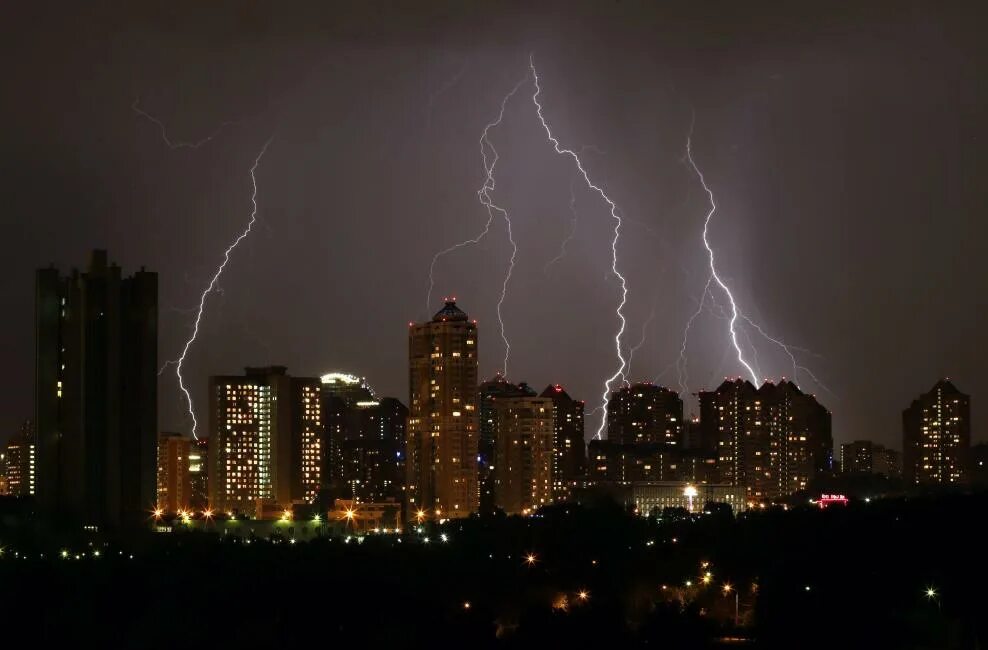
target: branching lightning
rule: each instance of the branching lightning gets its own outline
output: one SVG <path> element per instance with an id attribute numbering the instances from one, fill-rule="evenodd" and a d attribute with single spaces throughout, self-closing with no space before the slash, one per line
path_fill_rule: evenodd
<path id="1" fill-rule="evenodd" d="M 271 137 L 265 143 L 255 159 L 250 171 L 252 186 L 252 193 L 251 197 L 252 209 L 249 221 L 246 227 L 226 249 L 221 263 L 201 296 L 192 334 L 185 344 L 181 354 L 178 359 L 174 362 L 180 389 L 184 395 L 189 414 L 192 420 L 192 435 L 197 441 L 197 421 L 195 416 L 191 394 L 185 384 L 182 369 L 189 350 L 197 337 L 207 297 L 213 291 L 229 260 L 232 252 L 250 233 L 255 222 L 258 208 L 257 203 L 257 190 L 256 171 L 262 158 L 271 142 Z"/>
<path id="2" fill-rule="evenodd" d="M 133 102 L 131 108 L 135 113 L 145 118 L 157 126 L 160 132 L 162 139 L 169 148 L 173 150 L 182 149 L 197 149 L 213 139 L 226 127 L 236 123 L 229 121 L 224 121 L 211 133 L 203 139 L 194 142 L 178 141 L 171 140 L 168 135 L 166 126 L 159 119 L 139 108 L 139 98 Z"/>
<path id="3" fill-rule="evenodd" d="M 576 177 L 574 177 L 570 184 L 570 196 L 569 209 L 571 214 L 570 229 L 566 237 L 562 240 L 559 252 L 555 257 L 547 262 L 544 267 L 544 272 L 547 276 L 550 267 L 561 260 L 565 257 L 568 245 L 575 235 L 578 218 L 578 214 L 576 208 L 576 198 L 575 187 Z"/>
<path id="4" fill-rule="evenodd" d="M 634 355 L 645 343 L 647 336 L 647 327 L 654 321 L 656 314 L 656 307 L 654 303 L 653 304 L 649 317 L 642 323 L 641 334 L 639 341 L 629 349 L 627 363 L 624 385 L 630 385 L 631 369 Z"/>
<path id="5" fill-rule="evenodd" d="M 503 120 L 507 103 L 527 80 L 527 76 L 518 82 L 502 100 L 497 118 L 486 125 L 479 140 L 481 153 L 486 176 L 483 184 L 477 192 L 478 200 L 487 210 L 488 218 L 482 231 L 478 236 L 455 244 L 435 254 L 430 265 L 429 275 L 430 281 L 426 304 L 427 310 L 431 309 L 431 298 L 435 283 L 435 267 L 441 257 L 460 248 L 478 243 L 488 234 L 496 213 L 504 219 L 509 242 L 513 246 L 508 268 L 502 282 L 502 290 L 497 306 L 497 314 L 500 326 L 500 334 L 505 347 L 502 373 L 507 376 L 508 362 L 510 354 L 510 344 L 507 338 L 502 313 L 502 309 L 515 264 L 518 250 L 512 231 L 512 224 L 508 212 L 494 202 L 490 194 L 495 188 L 494 171 L 499 158 L 498 152 L 489 139 L 490 130 L 500 125 Z"/>
<path id="6" fill-rule="evenodd" d="M 739 310 L 733 295 L 727 285 L 721 278 L 716 270 L 714 250 L 709 242 L 708 235 L 710 221 L 717 208 L 713 193 L 706 183 L 704 176 L 696 164 L 692 156 L 691 135 L 687 140 L 687 160 L 696 174 L 710 202 L 710 209 L 705 218 L 702 236 L 703 242 L 708 254 L 710 273 L 710 277 L 720 288 L 727 297 L 731 307 L 731 316 L 728 327 L 731 341 L 736 352 L 739 362 L 748 372 L 754 384 L 759 385 L 758 377 L 754 370 L 745 357 L 738 340 L 736 324 L 739 317 Z"/>
<path id="7" fill-rule="evenodd" d="M 618 254 L 617 250 L 622 222 L 622 218 L 615 202 L 597 185 L 592 182 L 578 154 L 571 149 L 563 148 L 553 133 L 543 114 L 543 108 L 538 98 L 541 91 L 538 74 L 534 65 L 534 58 L 530 56 L 530 66 L 535 89 L 531 99 L 536 107 L 539 119 L 556 153 L 568 156 L 572 159 L 588 187 L 597 193 L 608 204 L 611 216 L 615 222 L 614 235 L 611 243 L 612 253 L 612 272 L 619 280 L 621 288 L 621 298 L 616 312 L 620 325 L 614 338 L 616 352 L 619 363 L 618 368 L 612 376 L 605 380 L 602 401 L 603 416 L 594 438 L 600 439 L 606 425 L 608 400 L 612 384 L 616 381 L 625 379 L 626 362 L 622 350 L 622 337 L 626 328 L 626 321 L 623 311 L 626 304 L 628 291 L 626 278 L 618 271 Z"/>
<path id="8" fill-rule="evenodd" d="M 710 272 L 698 307 L 686 324 L 678 362 L 680 387 L 684 394 L 688 394 L 688 376 L 686 370 L 686 350 L 688 334 L 692 324 L 702 311 L 708 293 L 712 304 L 717 305 L 710 288 L 714 282 L 726 296 L 730 305 L 728 328 L 731 343 L 736 353 L 738 362 L 746 369 L 753 383 L 757 386 L 759 382 L 760 370 L 756 371 L 753 366 L 758 366 L 757 349 L 753 342 L 747 329 L 740 329 L 738 320 L 744 321 L 766 340 L 780 347 L 789 358 L 793 368 L 793 381 L 798 381 L 798 372 L 802 371 L 827 392 L 832 392 L 807 368 L 799 364 L 794 351 L 810 352 L 790 345 L 777 338 L 768 335 L 765 330 L 741 310 L 728 286 L 718 273 L 715 261 L 715 254 L 708 237 L 711 219 L 717 209 L 714 195 L 692 155 L 692 124 L 690 134 L 687 138 L 685 159 L 695 173 L 708 197 L 710 208 L 705 217 L 702 235 L 703 244 L 708 254 Z M 738 339 L 739 328 L 752 352 L 752 362 L 747 360 Z"/>

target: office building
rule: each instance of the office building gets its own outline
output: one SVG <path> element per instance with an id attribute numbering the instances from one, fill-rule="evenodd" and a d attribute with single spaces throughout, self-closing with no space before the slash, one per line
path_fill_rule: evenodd
<path id="1" fill-rule="evenodd" d="M 917 397 L 903 413 L 903 475 L 907 485 L 932 487 L 964 485 L 968 483 L 970 440 L 970 397 L 962 393 L 948 379 L 937 381 L 930 391 Z"/>
<path id="2" fill-rule="evenodd" d="M 88 269 L 63 275 L 55 268 L 37 270 L 35 304 L 37 491 L 40 506 L 64 521 L 90 526 L 118 528 L 142 525 L 155 502 L 157 439 L 157 274 L 143 270 L 124 278 L 118 265 L 108 263 L 106 251 L 93 251 Z"/>
<path id="3" fill-rule="evenodd" d="M 478 340 L 476 323 L 457 307 L 454 300 L 446 300 L 444 307 L 428 322 L 409 325 L 409 363 L 410 391 L 406 459 L 407 490 L 406 505 L 412 511 L 424 509 L 452 518 L 467 516 L 479 508 L 478 473 L 478 436 L 479 416 L 477 405 Z"/>
<path id="4" fill-rule="evenodd" d="M 321 402 L 320 379 L 290 377 L 284 366 L 246 368 L 244 376 L 215 376 L 210 378 L 209 396 L 210 436 L 209 452 L 210 504 L 214 509 L 248 513 L 256 510 L 258 500 L 270 500 L 285 508 L 296 501 L 312 503 L 318 495 L 321 484 L 324 431 Z"/>
<path id="5" fill-rule="evenodd" d="M 553 445 L 555 433 L 555 422 L 553 404 L 551 398 L 531 396 L 499 397 L 494 404 L 497 423 L 493 469 L 495 506 L 509 514 L 527 514 L 553 502 Z"/>

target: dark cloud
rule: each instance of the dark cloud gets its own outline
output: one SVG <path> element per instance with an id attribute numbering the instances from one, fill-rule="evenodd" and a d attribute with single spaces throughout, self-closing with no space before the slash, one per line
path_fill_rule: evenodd
<path id="1" fill-rule="evenodd" d="M 988 277 L 978 266 L 985 252 L 985 53 L 975 7 L 888 3 L 836 7 L 829 3 L 558 3 L 532 9 L 521 3 L 210 4 L 179 2 L 140 8 L 86 4 L 7 6 L 0 17 L 0 54 L 7 63 L 2 93 L 0 196 L 4 196 L 3 352 L 11 370 L 0 408 L 6 433 L 33 410 L 32 320 L 34 267 L 83 265 L 90 248 L 105 247 L 128 271 L 143 265 L 161 272 L 161 359 L 174 358 L 190 330 L 197 297 L 250 212 L 250 165 L 268 136 L 275 137 L 258 171 L 259 227 L 235 254 L 209 306 L 187 366 L 196 397 L 203 402 L 206 376 L 250 364 L 281 363 L 300 375 L 342 368 L 366 375 L 379 391 L 406 397 L 406 322 L 427 316 L 428 263 L 437 250 L 478 233 L 487 217 L 474 194 L 484 181 L 478 138 L 534 52 L 542 80 L 545 112 L 565 146 L 596 146 L 585 155 L 592 175 L 617 200 L 626 218 L 620 252 L 630 286 L 627 345 L 635 344 L 653 308 L 656 314 L 634 364 L 636 378 L 652 378 L 678 356 L 682 328 L 703 288 L 706 261 L 699 238 L 706 197 L 682 159 L 691 117 L 695 113 L 694 153 L 719 201 L 710 234 L 724 272 L 746 311 L 774 336 L 820 353 L 802 358 L 834 392 L 833 396 L 800 377 L 834 412 L 835 438 L 869 437 L 898 445 L 900 409 L 943 374 L 976 397 L 988 393 L 983 338 Z M 576 231 L 565 258 L 545 270 L 570 228 L 571 163 L 553 153 L 540 130 L 526 85 L 513 100 L 492 139 L 500 155 L 495 196 L 513 215 L 520 259 L 503 309 L 512 347 L 511 376 L 537 385 L 558 381 L 594 407 L 614 366 L 616 283 L 609 275 L 611 222 L 600 199 L 578 186 Z M 509 250 L 502 225 L 497 221 L 485 242 L 440 261 L 436 294 L 454 293 L 481 327 L 482 375 L 494 372 L 502 356 L 494 309 Z M 726 348 L 724 321 L 707 312 L 689 339 L 690 386 L 697 389 L 742 370 Z M 160 387 L 162 429 L 185 427 L 176 384 L 167 372 Z M 758 361 L 766 376 L 790 375 L 791 364 L 778 350 L 761 342 Z M 155 124 L 131 110 L 138 98 L 141 109 L 163 121 L 173 142 L 211 140 L 197 149 L 169 149 Z M 986 422 L 976 407 L 976 437 Z"/>

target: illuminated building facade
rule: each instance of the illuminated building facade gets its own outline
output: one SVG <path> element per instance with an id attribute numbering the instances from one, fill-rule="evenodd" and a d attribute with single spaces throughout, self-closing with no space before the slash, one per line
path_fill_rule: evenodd
<path id="1" fill-rule="evenodd" d="M 355 410 L 362 408 L 358 404 L 369 404 L 377 401 L 374 392 L 363 378 L 349 373 L 339 372 L 325 373 L 321 378 L 322 388 L 321 396 L 325 434 L 324 464 L 322 470 L 323 495 L 329 499 L 353 496 L 344 471 L 343 444 L 346 439 L 355 437 L 352 432 L 359 427 L 359 418 L 355 416 Z"/>
<path id="2" fill-rule="evenodd" d="M 204 437 L 197 440 L 192 440 L 190 446 L 188 468 L 190 483 L 190 506 L 197 510 L 203 510 L 209 507 L 208 476 L 208 459 L 209 439 Z"/>
<path id="3" fill-rule="evenodd" d="M 970 447 L 970 397 L 962 393 L 948 380 L 944 379 L 936 383 L 930 391 L 918 397 L 903 413 L 903 475 L 907 485 L 922 486 L 940 486 L 963 485 L 968 483 L 968 462 Z"/>
<path id="4" fill-rule="evenodd" d="M 495 508 L 495 490 L 494 477 L 496 445 L 498 434 L 498 420 L 496 406 L 498 400 L 509 397 L 536 396 L 536 392 L 524 383 L 515 384 L 506 380 L 499 372 L 492 379 L 482 382 L 478 388 L 479 414 L 478 470 L 479 492 L 479 505 L 481 512 L 493 512 Z"/>
<path id="5" fill-rule="evenodd" d="M 630 484 L 640 482 L 667 482 L 672 481 L 696 483 L 716 483 L 718 479 L 716 459 L 710 455 L 687 450 L 671 448 L 661 443 L 637 444 L 621 444 L 606 440 L 592 440 L 589 445 L 588 479 L 596 483 Z"/>
<path id="6" fill-rule="evenodd" d="M 363 501 L 381 501 L 391 498 L 401 500 L 405 476 L 404 464 L 406 429 L 408 410 L 400 400 L 390 397 L 378 398 L 363 379 L 344 373 L 330 373 L 323 376 L 323 396 L 329 453 L 324 484 L 324 493 L 328 499 L 340 498 L 359 499 Z"/>
<path id="7" fill-rule="evenodd" d="M 162 432 L 159 437 L 157 461 L 157 507 L 171 513 L 189 509 L 192 495 L 189 467 L 191 444 L 191 439 L 176 433 Z"/>
<path id="8" fill-rule="evenodd" d="M 664 508 L 682 508 L 692 513 L 701 512 L 707 503 L 722 503 L 730 505 L 734 514 L 747 510 L 746 490 L 742 487 L 722 484 L 696 484 L 674 481 L 672 482 L 650 482 L 636 483 L 631 486 L 632 500 L 638 513 L 642 515 L 660 514 Z"/>
<path id="9" fill-rule="evenodd" d="M 409 350 L 410 390 L 406 465 L 407 487 L 407 505 L 411 511 L 424 508 L 450 518 L 465 517 L 479 508 L 478 473 L 478 434 L 479 416 L 477 405 L 478 344 L 476 323 L 468 320 L 467 315 L 457 307 L 454 300 L 448 300 L 429 322 L 409 325 Z"/>
<path id="10" fill-rule="evenodd" d="M 557 501 L 568 499 L 574 487 L 586 472 L 586 443 L 584 437 L 584 401 L 572 399 L 560 384 L 546 386 L 540 397 L 552 399 L 554 423 L 553 454 L 553 498 Z"/>
<path id="11" fill-rule="evenodd" d="M 497 421 L 497 437 L 495 441 L 495 457 L 493 470 L 495 506 L 509 514 L 526 514 L 553 502 L 553 479 L 555 422 L 553 404 L 551 398 L 530 396 L 500 397 L 494 402 Z"/>
<path id="12" fill-rule="evenodd" d="M 14 496 L 28 496 L 36 494 L 36 447 L 32 423 L 28 421 L 21 426 L 19 433 L 8 441 L 5 452 L 2 454 L 4 467 L 0 469 L 0 473 L 5 475 L 6 488 L 5 493 Z"/>
<path id="13" fill-rule="evenodd" d="M 841 472 L 846 475 L 865 475 L 869 474 L 880 475 L 892 478 L 901 477 L 902 453 L 868 440 L 858 440 L 842 444 L 840 450 L 840 460 Z"/>
<path id="14" fill-rule="evenodd" d="M 40 507 L 66 520 L 89 526 L 128 527 L 142 525 L 156 500 L 157 412 L 157 274 L 143 270 L 124 278 L 118 265 L 108 263 L 106 251 L 93 251 L 88 269 L 63 275 L 55 268 L 40 269 L 36 274 L 35 332 L 36 336 L 35 421 L 37 437 L 37 493 Z"/>
<path id="15" fill-rule="evenodd" d="M 210 378 L 209 502 L 213 508 L 233 512 L 255 512 L 257 500 L 272 500 L 283 507 L 295 501 L 312 501 L 318 493 L 321 482 L 322 455 L 324 430 L 323 426 L 320 381 L 315 378 L 291 378 L 283 366 L 247 368 L 244 376 L 215 376 Z"/>
<path id="16" fill-rule="evenodd" d="M 666 388 L 649 383 L 639 383 L 628 386 L 624 386 L 617 391 L 611 393 L 608 404 L 607 417 L 607 439 L 618 444 L 661 444 L 671 448 L 682 447 L 683 427 L 683 402 L 677 393 Z"/>
<path id="17" fill-rule="evenodd" d="M 749 382 L 741 378 L 724 381 L 715 391 L 700 392 L 701 438 L 705 447 L 715 439 L 720 483 L 745 487 L 749 499 L 757 501 L 769 500 L 806 490 L 811 479 L 832 470 L 833 445 L 830 413 L 810 395 L 803 393 L 794 383 L 784 380 L 777 384 L 767 382 L 757 389 Z"/>

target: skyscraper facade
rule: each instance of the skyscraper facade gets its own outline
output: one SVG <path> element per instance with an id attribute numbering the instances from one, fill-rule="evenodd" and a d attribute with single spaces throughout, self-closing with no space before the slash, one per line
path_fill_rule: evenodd
<path id="1" fill-rule="evenodd" d="M 560 384 L 546 386 L 540 397 L 552 399 L 554 423 L 553 452 L 553 494 L 556 501 L 568 499 L 578 480 L 586 474 L 586 443 L 584 437 L 584 402 L 572 399 Z"/>
<path id="2" fill-rule="evenodd" d="M 840 464 L 841 472 L 846 475 L 857 475 L 874 474 L 894 478 L 901 476 L 901 453 L 869 440 L 857 440 L 840 445 Z"/>
<path id="3" fill-rule="evenodd" d="M 554 494 L 553 465 L 553 443 L 555 435 L 555 419 L 552 399 L 546 397 L 526 396 L 501 397 L 495 401 L 495 410 L 498 423 L 495 443 L 494 480 L 495 505 L 509 514 L 528 514 L 535 509 L 552 503 Z"/>
<path id="4" fill-rule="evenodd" d="M 774 499 L 807 489 L 811 479 L 832 469 L 832 441 L 830 413 L 812 396 L 804 393 L 792 382 L 784 381 L 777 384 L 767 382 L 757 389 L 749 382 L 741 378 L 724 381 L 716 390 L 700 392 L 702 440 L 715 439 L 720 482 L 745 488 L 749 499 L 760 501 Z M 704 422 L 703 417 L 713 421 Z"/>
<path id="5" fill-rule="evenodd" d="M 88 269 L 63 275 L 53 267 L 36 272 L 36 375 L 37 489 L 40 506 L 68 520 L 93 526 L 125 527 L 142 525 L 155 502 L 157 431 L 157 274 L 142 269 L 130 277 L 122 277 L 120 267 L 107 261 L 106 251 L 94 250 Z"/>
<path id="6" fill-rule="evenodd" d="M 404 462 L 408 409 L 400 400 L 390 397 L 379 398 L 363 379 L 347 373 L 334 372 L 323 376 L 323 399 L 327 432 L 328 460 L 324 483 L 327 500 L 340 498 L 370 502 L 379 502 L 388 499 L 401 500 L 405 476 Z"/>
<path id="7" fill-rule="evenodd" d="M 208 459 L 209 439 L 204 437 L 197 440 L 193 439 L 190 445 L 188 469 L 190 480 L 190 505 L 193 509 L 204 510 L 209 507 Z"/>
<path id="8" fill-rule="evenodd" d="M 452 518 L 467 516 L 479 508 L 477 456 L 479 416 L 477 405 L 478 344 L 476 323 L 457 307 L 454 300 L 448 300 L 429 322 L 409 325 L 409 352 L 410 388 L 406 467 L 407 483 L 407 504 L 410 509 L 422 508 Z"/>
<path id="9" fill-rule="evenodd" d="M 209 397 L 210 436 L 209 455 L 210 503 L 212 507 L 226 511 L 255 512 L 258 500 L 272 500 L 285 507 L 296 501 L 312 502 L 316 497 L 321 483 L 322 454 L 324 433 L 319 379 L 290 377 L 285 367 L 272 366 L 259 368 L 247 368 L 243 376 L 215 376 L 210 378 Z"/>
<path id="10" fill-rule="evenodd" d="M 645 444 L 658 443 L 673 448 L 680 448 L 683 443 L 683 402 L 677 393 L 666 388 L 649 383 L 639 383 L 621 387 L 618 391 L 612 392 L 608 402 L 607 419 L 607 437 L 609 441 L 619 444 Z"/>
<path id="11" fill-rule="evenodd" d="M 922 486 L 949 486 L 964 485 L 968 483 L 968 461 L 970 446 L 970 397 L 960 391 L 949 380 L 943 379 L 936 383 L 930 391 L 919 396 L 903 413 L 903 475 L 907 485 Z"/>
<path id="12" fill-rule="evenodd" d="M 174 432 L 162 432 L 159 437 L 157 461 L 157 507 L 171 513 L 189 509 L 191 500 L 191 482 L 189 469 L 191 446 L 191 439 Z"/>
<path id="13" fill-rule="evenodd" d="M 0 471 L 5 477 L 6 488 L 5 493 L 14 496 L 28 496 L 36 494 L 37 469 L 35 436 L 33 426 L 30 421 L 26 421 L 15 436 L 9 439 L 4 453 L 2 454 L 4 467 Z"/>
<path id="14" fill-rule="evenodd" d="M 495 486 L 494 479 L 496 444 L 498 433 L 498 419 L 496 404 L 499 400 L 509 397 L 535 396 L 535 392 L 526 383 L 515 384 L 508 381 L 498 372 L 494 377 L 481 383 L 478 388 L 479 414 L 478 470 L 479 506 L 481 512 L 489 513 L 495 509 Z"/>

